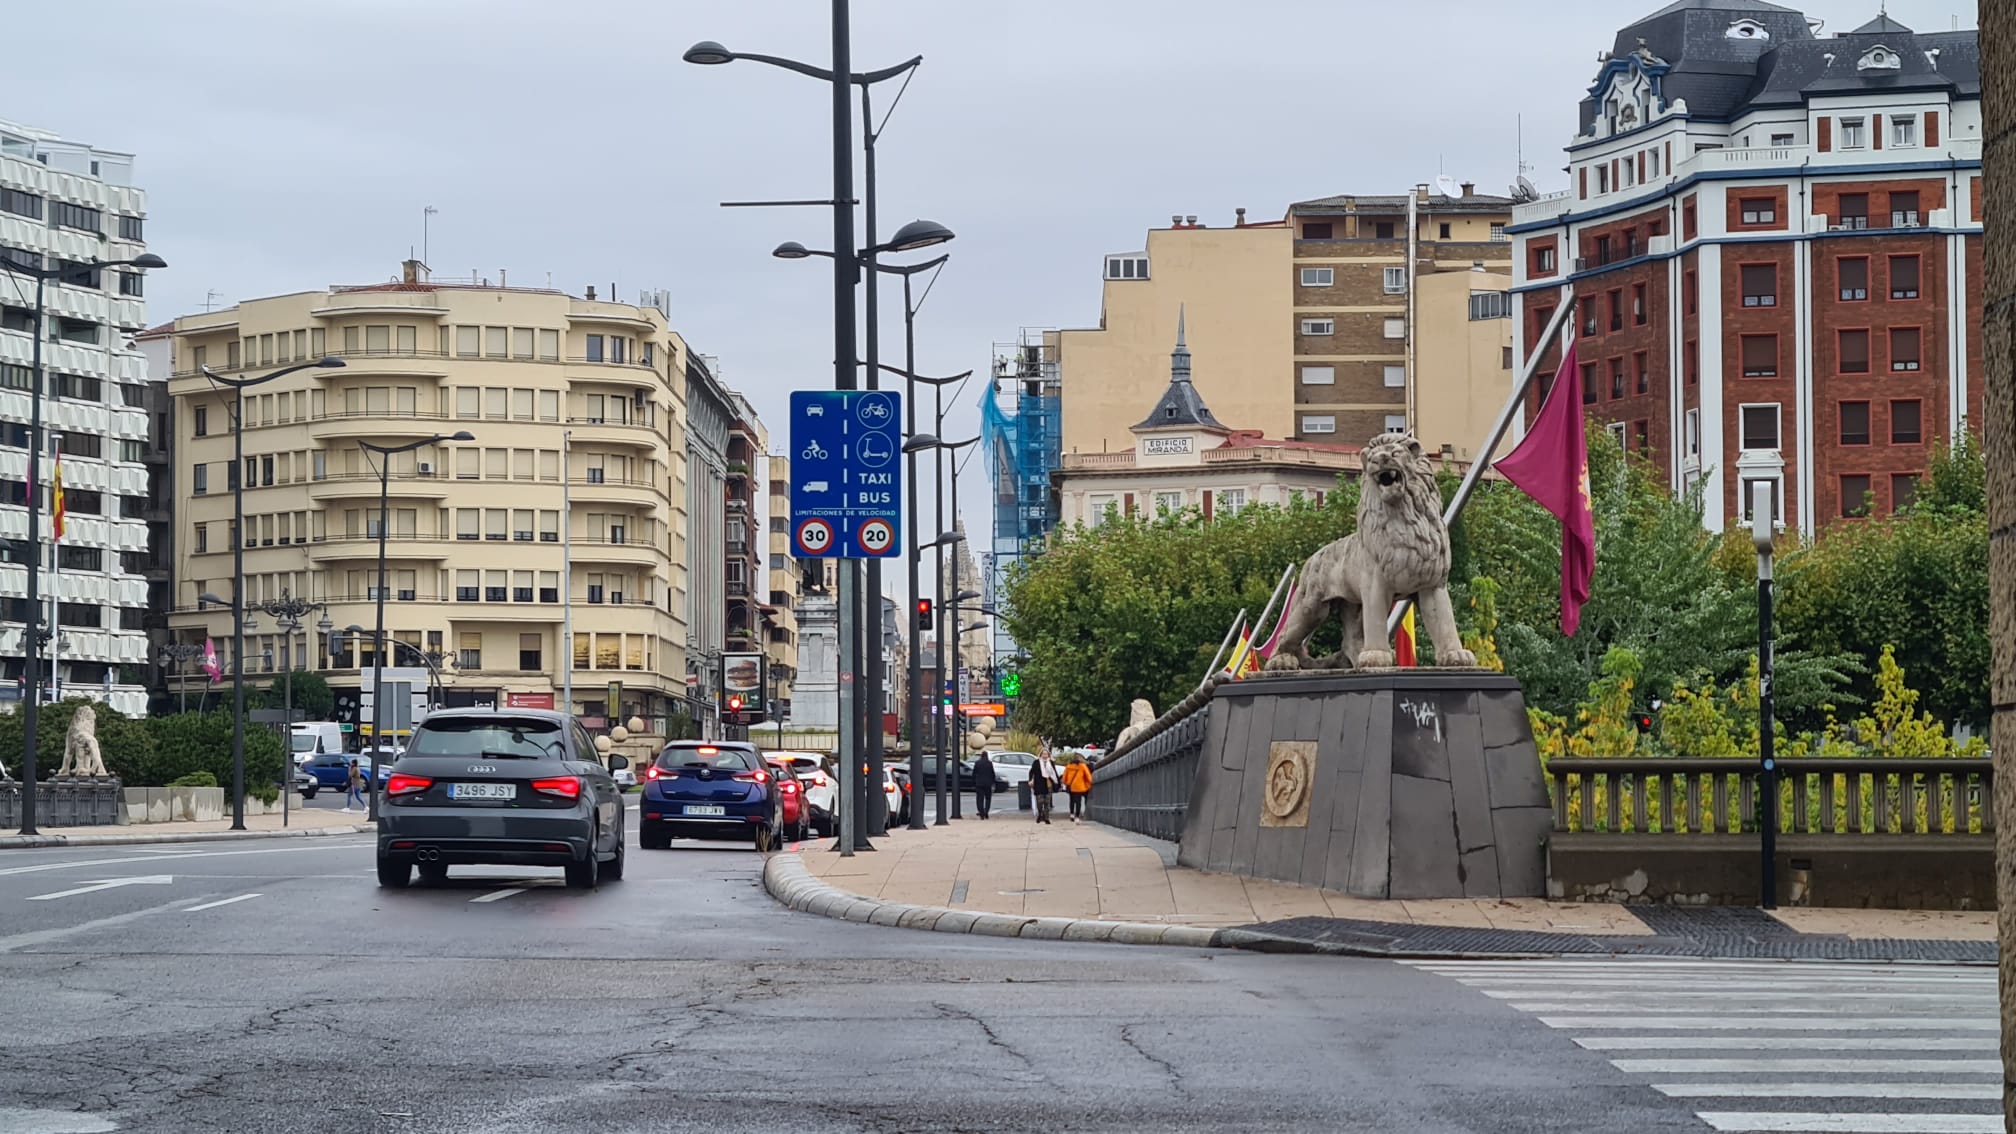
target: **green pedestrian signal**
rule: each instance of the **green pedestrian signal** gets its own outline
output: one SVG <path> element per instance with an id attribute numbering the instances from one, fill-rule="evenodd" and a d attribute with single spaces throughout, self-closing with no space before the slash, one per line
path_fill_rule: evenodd
<path id="1" fill-rule="evenodd" d="M 1019 673 L 1010 672 L 1003 675 L 1001 679 L 1001 689 L 1003 697 L 1012 698 L 1018 697 L 1021 691 L 1022 681 Z"/>

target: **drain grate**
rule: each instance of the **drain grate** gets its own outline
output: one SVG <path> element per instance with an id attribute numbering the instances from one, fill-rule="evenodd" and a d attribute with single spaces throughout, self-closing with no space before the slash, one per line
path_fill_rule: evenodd
<path id="1" fill-rule="evenodd" d="M 1837 935 L 1801 934 L 1757 910 L 1714 908 L 1669 908 L 1663 912 L 1685 916 L 1644 920 L 1658 932 L 1650 936 L 1619 936 L 1418 925 L 1330 918 L 1294 918 L 1240 927 L 1265 938 L 1252 947 L 1432 955 L 1471 954 L 1585 954 L 1803 960 L 1995 962 L 1997 949 L 1993 942 L 1940 940 L 1857 940 Z M 1753 916 L 1771 922 L 1775 931 L 1754 923 Z"/>

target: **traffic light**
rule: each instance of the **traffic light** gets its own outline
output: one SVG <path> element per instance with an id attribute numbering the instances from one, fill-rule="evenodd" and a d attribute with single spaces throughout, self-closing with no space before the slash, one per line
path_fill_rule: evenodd
<path id="1" fill-rule="evenodd" d="M 741 695 L 730 695 L 727 700 L 727 704 L 728 710 L 732 713 L 738 713 L 742 711 L 744 701 Z"/>
<path id="2" fill-rule="evenodd" d="M 1650 733 L 1654 717 L 1649 713 L 1642 712 L 1636 715 L 1635 720 L 1637 731 L 1641 733 Z"/>
<path id="3" fill-rule="evenodd" d="M 934 629 L 933 600 L 921 598 L 915 601 L 916 608 L 917 628 L 921 631 L 930 631 Z"/>
<path id="4" fill-rule="evenodd" d="M 1002 694 L 1005 698 L 1014 698 L 1019 696 L 1022 686 L 1022 679 L 1018 672 L 1010 671 L 1003 674 L 1000 680 L 1000 686 Z"/>

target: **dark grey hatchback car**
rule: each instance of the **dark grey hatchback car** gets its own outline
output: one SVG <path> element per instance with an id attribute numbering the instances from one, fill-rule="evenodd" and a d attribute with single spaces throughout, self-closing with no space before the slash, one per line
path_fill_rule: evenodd
<path id="1" fill-rule="evenodd" d="M 400 760 L 389 771 L 378 829 L 377 870 L 381 886 L 408 886 L 416 866 L 424 882 L 445 880 L 450 865 L 484 864 L 562 866 L 569 886 L 584 889 L 624 874 L 624 799 L 586 732 L 568 716 L 551 710 L 437 710 L 416 727 Z M 623 757 L 614 757 L 616 768 L 628 766 Z"/>

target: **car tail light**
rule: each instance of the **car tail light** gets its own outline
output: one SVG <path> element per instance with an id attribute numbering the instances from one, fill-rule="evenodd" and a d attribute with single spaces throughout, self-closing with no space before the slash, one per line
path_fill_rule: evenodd
<path id="1" fill-rule="evenodd" d="M 580 778 L 575 776 L 565 776 L 533 780 L 531 786 L 534 791 L 568 799 L 578 799 L 581 793 L 582 783 Z"/>
<path id="2" fill-rule="evenodd" d="M 701 754 L 706 754 L 710 755 L 718 753 L 719 749 L 713 746 L 700 746 L 696 751 Z"/>
<path id="3" fill-rule="evenodd" d="M 788 780 L 784 780 L 780 785 L 784 794 L 796 794 L 800 789 L 798 783 Z"/>
<path id="4" fill-rule="evenodd" d="M 665 773 L 658 767 L 654 765 L 647 770 L 647 779 L 655 780 L 662 777 Z"/>
<path id="5" fill-rule="evenodd" d="M 433 782 L 431 778 L 407 774 L 395 774 L 390 776 L 386 786 L 387 795 L 396 796 L 423 792 L 432 786 Z"/>
<path id="6" fill-rule="evenodd" d="M 771 774 L 766 770 L 759 770 L 738 774 L 732 777 L 735 781 L 758 783 L 768 783 Z"/>

